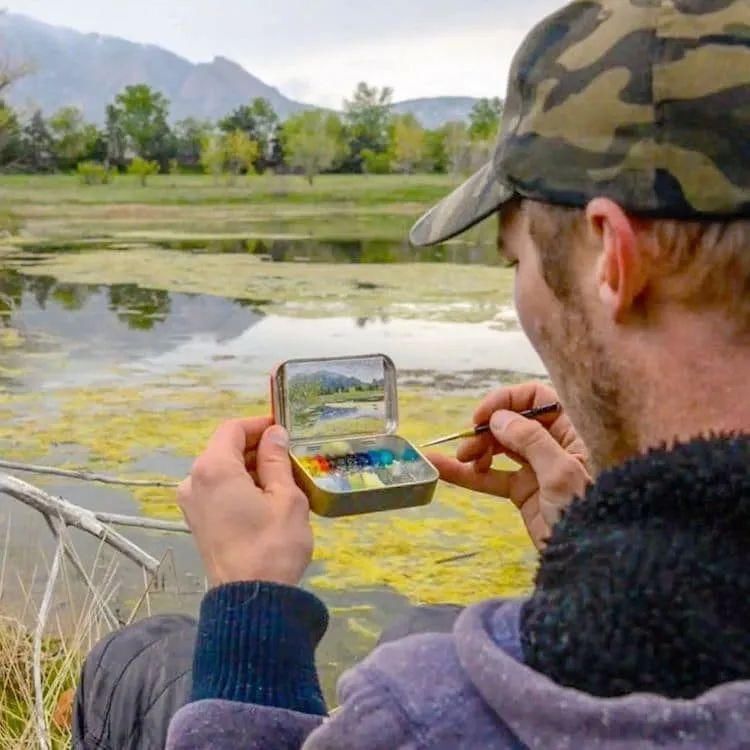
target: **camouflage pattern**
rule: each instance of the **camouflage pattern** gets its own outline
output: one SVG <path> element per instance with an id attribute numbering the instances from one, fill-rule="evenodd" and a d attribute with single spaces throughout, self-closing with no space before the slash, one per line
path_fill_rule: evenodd
<path id="1" fill-rule="evenodd" d="M 596 195 L 609 197 L 631 213 L 668 218 L 750 217 L 750 0 L 576 0 L 545 20 L 532 31 L 516 55 L 511 72 L 502 129 L 492 162 L 422 218 L 412 230 L 411 242 L 419 247 L 446 240 L 479 222 L 515 195 L 560 205 L 583 206 Z"/>

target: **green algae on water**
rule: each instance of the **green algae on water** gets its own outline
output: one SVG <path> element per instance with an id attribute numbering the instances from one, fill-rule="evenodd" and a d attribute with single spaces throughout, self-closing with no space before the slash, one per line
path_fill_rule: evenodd
<path id="1" fill-rule="evenodd" d="M 30 276 L 52 276 L 62 283 L 121 285 L 135 284 L 145 288 L 195 294 L 209 294 L 254 302 L 265 312 L 294 317 L 320 318 L 329 317 L 376 317 L 459 322 L 479 322 L 501 320 L 507 313 L 512 297 L 513 273 L 508 269 L 467 265 L 410 263 L 396 264 L 326 264 L 266 263 L 251 255 L 200 255 L 153 249 L 133 249 L 119 254 L 106 250 L 72 254 L 53 254 L 41 257 L 34 265 L 23 265 L 23 273 Z"/>
<path id="2" fill-rule="evenodd" d="M 389 588 L 414 602 L 449 601 L 462 604 L 493 596 L 518 595 L 529 588 L 536 558 L 516 509 L 508 502 L 440 484 L 434 504 L 425 508 L 339 520 L 313 519 L 316 541 L 315 559 L 323 572 L 314 573 L 309 583 L 318 591 L 342 592 L 358 589 Z M 159 457 L 179 459 L 187 469 L 219 422 L 240 414 L 251 416 L 269 412 L 266 399 L 252 399 L 214 384 L 210 377 L 195 377 L 191 386 L 177 389 L 161 383 L 129 387 L 113 386 L 63 390 L 56 393 L 55 407 L 25 399 L 20 416 L 0 423 L 0 454 L 10 459 L 41 462 L 53 445 L 58 453 L 67 450 L 86 457 L 87 468 L 141 478 L 166 478 L 157 474 L 133 470 L 141 460 Z M 455 425 L 459 415 L 471 415 L 476 399 L 465 395 L 442 394 L 438 400 L 431 391 L 407 390 L 401 394 L 401 432 L 416 444 Z M 137 488 L 132 496 L 144 514 L 173 519 L 180 518 L 173 489 Z M 3 408 L 13 410 L 13 397 L 8 395 Z"/>

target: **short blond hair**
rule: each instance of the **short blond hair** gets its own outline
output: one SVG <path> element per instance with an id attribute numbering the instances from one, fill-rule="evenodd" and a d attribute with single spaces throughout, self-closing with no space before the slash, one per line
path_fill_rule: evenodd
<path id="1" fill-rule="evenodd" d="M 692 221 L 665 219 L 640 219 L 638 229 L 646 235 L 648 247 L 672 298 L 694 309 L 721 309 L 742 333 L 750 330 L 750 218 L 724 221 Z M 583 209 L 559 206 L 524 200 L 524 209 L 528 216 L 530 233 L 541 254 L 542 270 L 546 281 L 559 297 L 568 298 L 574 289 L 569 248 L 585 235 L 585 214 Z"/>

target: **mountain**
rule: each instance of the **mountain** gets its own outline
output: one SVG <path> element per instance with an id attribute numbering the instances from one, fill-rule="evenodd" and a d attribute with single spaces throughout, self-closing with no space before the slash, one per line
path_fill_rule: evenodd
<path id="1" fill-rule="evenodd" d="M 449 121 L 468 121 L 470 112 L 479 99 L 468 97 L 457 97 L 422 98 L 403 101 L 394 105 L 394 111 L 400 114 L 410 113 L 416 117 L 424 127 L 432 129 L 439 127 Z"/>
<path id="2" fill-rule="evenodd" d="M 320 393 L 326 394 L 355 389 L 384 388 L 384 381 L 380 380 L 367 383 L 356 377 L 346 375 L 330 371 L 322 370 L 313 373 L 296 375 L 291 378 L 289 382 L 291 387 L 312 384 L 320 385 Z"/>
<path id="3" fill-rule="evenodd" d="M 195 64 L 158 46 L 138 44 L 117 38 L 79 32 L 48 25 L 18 14 L 2 14 L 0 18 L 0 43 L 5 59 L 28 62 L 34 72 L 14 85 L 8 98 L 13 105 L 28 110 L 38 107 L 48 114 L 63 106 L 78 106 L 90 121 L 102 123 L 106 107 L 125 86 L 144 82 L 164 93 L 171 102 L 171 119 L 176 120 L 189 116 L 213 119 L 221 118 L 237 106 L 258 97 L 267 98 L 281 117 L 285 117 L 304 108 L 304 104 L 293 101 L 226 58 L 216 57 L 212 62 Z"/>
<path id="4" fill-rule="evenodd" d="M 8 95 L 9 103 L 27 113 L 39 107 L 48 115 L 64 106 L 75 105 L 83 111 L 87 120 L 102 124 L 106 107 L 128 85 L 145 83 L 165 94 L 171 103 L 171 119 L 175 121 L 189 116 L 214 120 L 220 119 L 238 106 L 260 96 L 268 99 L 282 119 L 310 106 L 288 98 L 277 89 L 265 83 L 234 62 L 219 56 L 209 63 L 195 63 L 157 46 L 135 43 L 119 38 L 81 32 L 49 25 L 19 14 L 0 13 L 0 47 L 2 58 L 31 64 L 32 73 L 14 85 Z M 439 97 L 404 101 L 394 104 L 394 112 L 414 114 L 425 127 L 434 128 L 452 120 L 466 120 L 476 100 L 468 97 Z"/>

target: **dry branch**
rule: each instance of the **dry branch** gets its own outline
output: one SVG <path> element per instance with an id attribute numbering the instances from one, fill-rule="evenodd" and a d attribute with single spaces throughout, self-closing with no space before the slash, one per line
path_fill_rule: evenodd
<path id="1" fill-rule="evenodd" d="M 87 588 L 91 592 L 95 606 L 99 606 L 102 614 L 108 626 L 115 629 L 119 624 L 118 620 L 100 593 L 98 589 L 88 574 L 83 564 L 74 547 L 67 538 L 67 529 L 64 524 L 56 524 L 54 520 L 45 515 L 45 520 L 54 537 L 58 537 L 58 525 L 62 526 L 59 531 L 59 535 L 63 538 L 65 555 L 84 582 Z"/>
<path id="2" fill-rule="evenodd" d="M 118 526 L 139 528 L 148 530 L 152 530 L 176 533 L 191 533 L 186 524 L 179 522 L 174 522 L 138 517 L 127 516 L 102 512 L 95 512 L 94 514 L 98 520 L 104 523 Z"/>
<path id="3" fill-rule="evenodd" d="M 64 554 L 65 544 L 61 529 L 63 525 L 61 521 L 54 521 L 53 526 L 57 542 L 55 553 L 39 611 L 33 641 L 33 675 L 35 698 L 34 713 L 39 745 L 42 750 L 49 750 L 49 734 L 46 721 L 44 706 L 44 696 L 42 676 L 42 646 L 55 586 L 59 575 L 61 564 Z"/>
<path id="4" fill-rule="evenodd" d="M 42 475 L 50 475 L 111 485 L 133 487 L 176 488 L 179 483 L 175 480 L 141 480 L 121 478 L 98 474 L 83 470 L 69 470 L 53 467 L 0 460 L 0 468 Z"/>
<path id="5" fill-rule="evenodd" d="M 67 501 L 60 497 L 53 496 L 13 476 L 0 474 L 0 493 L 7 494 L 48 517 L 58 518 L 67 526 L 77 528 L 99 539 L 153 575 L 158 571 L 159 565 L 158 561 L 131 541 L 97 518 L 95 513 Z"/>

